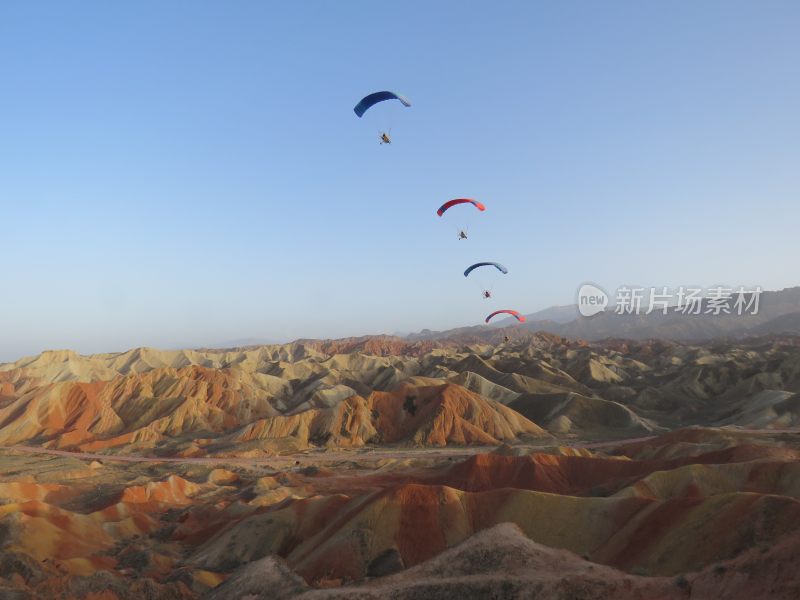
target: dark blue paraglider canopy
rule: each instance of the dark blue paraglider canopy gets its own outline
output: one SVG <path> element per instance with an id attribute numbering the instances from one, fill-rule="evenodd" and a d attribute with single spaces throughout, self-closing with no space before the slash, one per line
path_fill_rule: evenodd
<path id="1" fill-rule="evenodd" d="M 475 269 L 484 266 L 493 266 L 495 267 L 504 274 L 508 274 L 508 270 L 504 266 L 499 263 L 493 262 L 480 262 L 470 266 L 465 270 L 464 275 L 466 277 Z"/>
<path id="2" fill-rule="evenodd" d="M 354 111 L 358 117 L 362 117 L 363 115 L 369 108 L 378 103 L 387 100 L 396 99 L 400 101 L 403 105 L 407 107 L 411 106 L 410 100 L 398 94 L 388 91 L 382 91 L 373 93 L 365 97 L 355 106 Z"/>

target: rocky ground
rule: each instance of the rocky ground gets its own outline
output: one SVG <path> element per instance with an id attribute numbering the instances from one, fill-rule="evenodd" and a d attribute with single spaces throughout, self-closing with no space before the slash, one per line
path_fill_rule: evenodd
<path id="1" fill-rule="evenodd" d="M 522 335 L 498 345 L 461 340 L 414 342 L 385 338 L 311 342 L 226 351 L 135 351 L 85 357 L 69 352 L 49 352 L 0 367 L 0 598 L 456 598 L 800 598 L 797 562 L 800 555 L 800 399 L 800 339 L 788 337 L 700 345 L 612 340 L 591 344 L 538 334 Z"/>

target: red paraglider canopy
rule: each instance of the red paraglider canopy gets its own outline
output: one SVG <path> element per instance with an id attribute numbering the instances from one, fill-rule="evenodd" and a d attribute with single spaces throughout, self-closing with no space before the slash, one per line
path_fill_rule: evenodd
<path id="1" fill-rule="evenodd" d="M 481 211 L 485 211 L 486 207 L 481 203 L 475 200 L 471 199 L 462 198 L 460 199 L 454 199 L 446 202 L 437 210 L 437 214 L 441 217 L 444 213 L 446 211 L 453 206 L 460 204 L 468 203 L 474 205 L 477 209 Z"/>
<path id="2" fill-rule="evenodd" d="M 492 313 L 486 317 L 485 322 L 488 323 L 495 316 L 502 313 L 509 314 L 513 316 L 520 322 L 524 322 L 526 321 L 525 317 L 518 312 L 514 310 L 505 309 L 503 310 L 499 310 Z"/>

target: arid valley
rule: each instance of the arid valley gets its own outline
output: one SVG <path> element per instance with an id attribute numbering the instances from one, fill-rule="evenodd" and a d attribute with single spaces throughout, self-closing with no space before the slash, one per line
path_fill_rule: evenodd
<path id="1" fill-rule="evenodd" d="M 0 441 L 2 445 L 0 595 L 5 598 L 279 598 L 714 598 L 798 598 L 800 542 L 800 337 L 774 336 L 714 344 L 608 340 L 590 343 L 514 329 L 419 342 L 383 336 L 224 350 L 160 351 L 143 348 L 123 353 L 86 356 L 56 350 L 0 366 Z"/>

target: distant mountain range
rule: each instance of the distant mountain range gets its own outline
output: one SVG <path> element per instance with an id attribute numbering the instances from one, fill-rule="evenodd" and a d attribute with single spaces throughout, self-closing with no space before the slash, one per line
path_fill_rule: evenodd
<path id="1" fill-rule="evenodd" d="M 763 292 L 760 297 L 758 313 L 753 315 L 721 314 L 705 314 L 705 307 L 700 315 L 687 315 L 671 310 L 666 314 L 656 311 L 648 315 L 620 315 L 611 310 L 589 317 L 584 317 L 579 314 L 577 305 L 557 306 L 526 315 L 526 322 L 520 325 L 512 318 L 502 320 L 493 326 L 464 327 L 438 332 L 427 330 L 408 336 L 407 339 L 417 341 L 465 337 L 496 338 L 498 330 L 512 329 L 545 332 L 564 337 L 577 338 L 593 341 L 607 338 L 646 339 L 660 339 L 678 341 L 701 341 L 722 338 L 741 338 L 749 336 L 800 334 L 800 286 L 777 291 Z"/>

